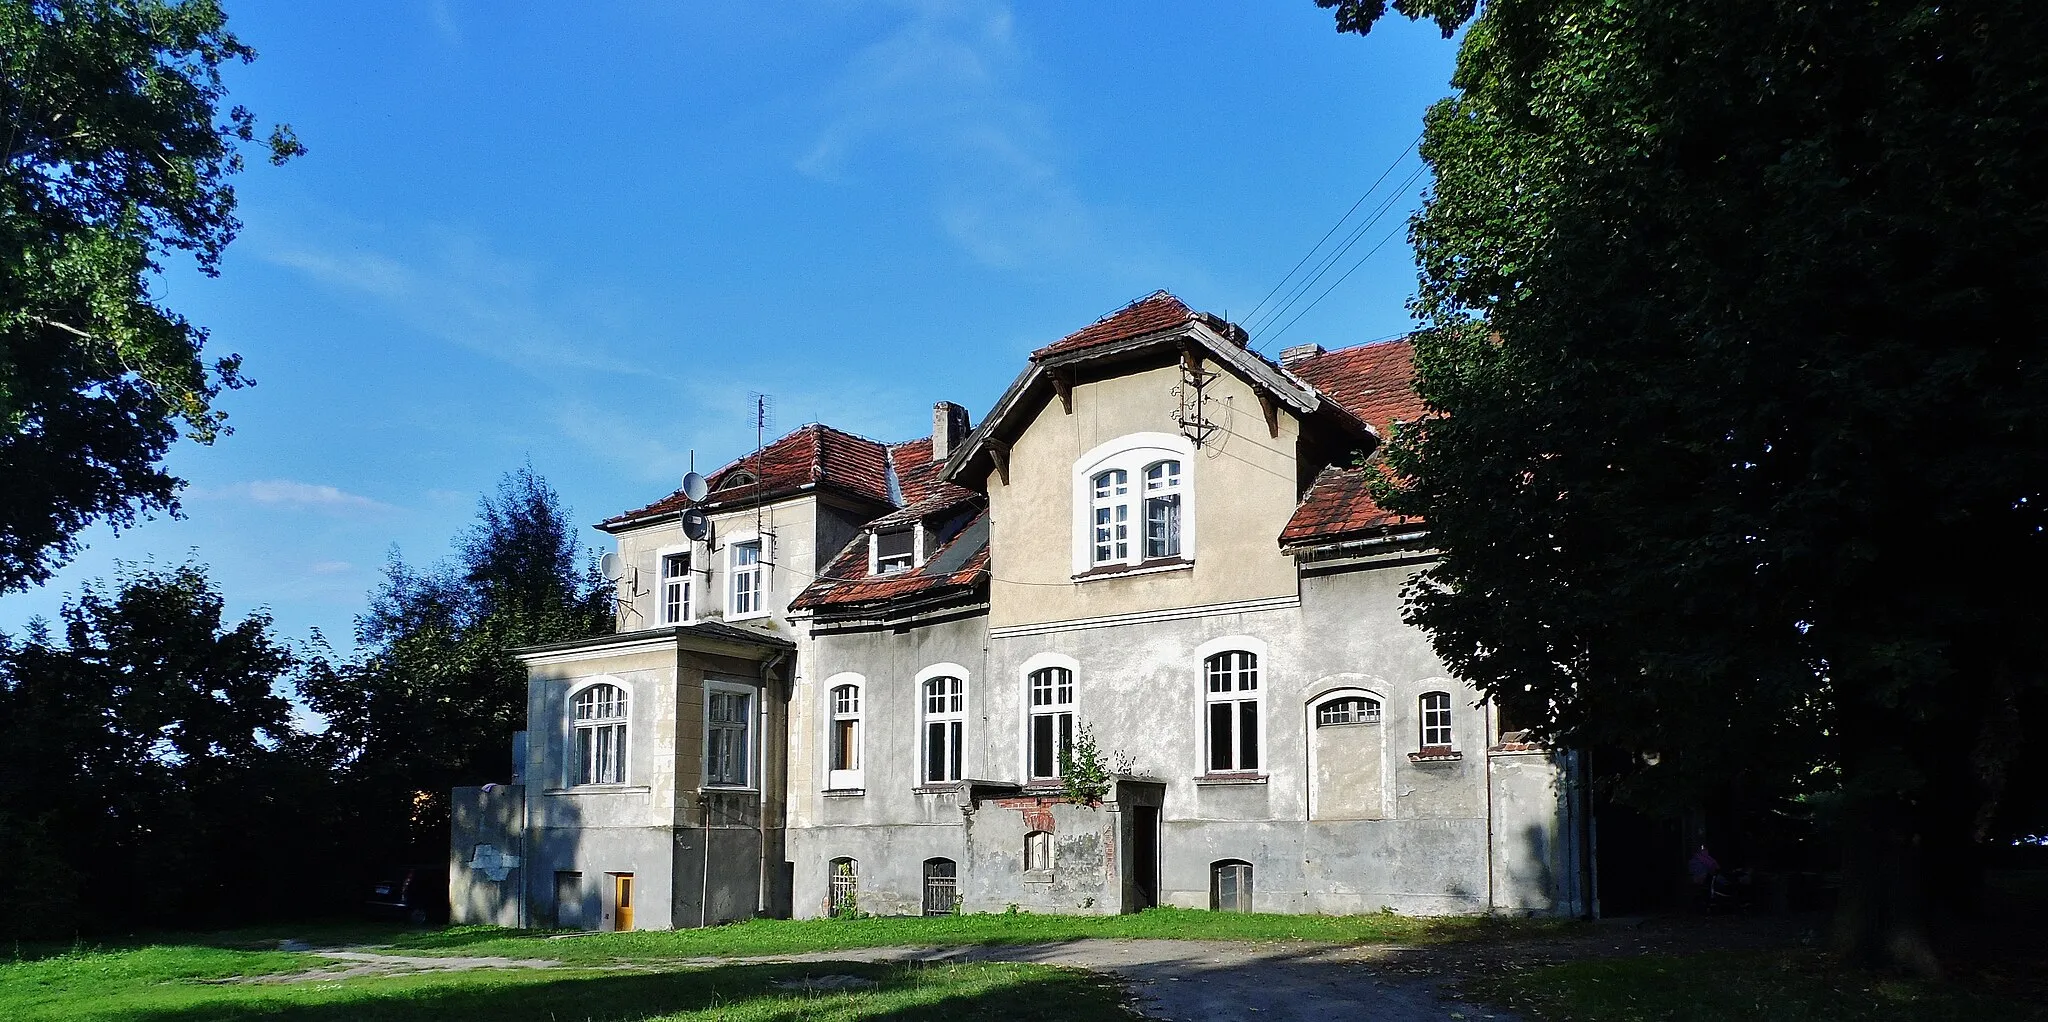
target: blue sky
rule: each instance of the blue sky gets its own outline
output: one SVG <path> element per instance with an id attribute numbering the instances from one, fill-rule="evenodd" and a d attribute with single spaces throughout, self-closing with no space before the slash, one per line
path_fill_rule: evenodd
<path id="1" fill-rule="evenodd" d="M 244 229 L 215 280 L 176 268 L 161 283 L 166 301 L 212 331 L 211 353 L 240 352 L 258 386 L 222 398 L 235 433 L 209 448 L 182 442 L 169 463 L 187 481 L 186 518 L 85 535 L 90 548 L 45 588 L 0 597 L 0 630 L 15 631 L 121 561 L 205 562 L 237 612 L 268 606 L 287 636 L 318 626 L 341 646 L 392 548 L 416 563 L 439 559 L 501 473 L 529 461 L 587 523 L 667 494 L 690 463 L 712 468 L 751 447 L 747 394 L 772 393 L 780 432 L 815 419 L 888 441 L 928 432 L 931 402 L 950 398 L 981 416 L 1034 349 L 1157 287 L 1241 321 L 1414 138 L 1426 104 L 1446 93 L 1455 50 L 1431 28 L 1392 19 L 1367 38 L 1337 35 L 1313 3 L 1065 4 L 818 2 L 792 4 L 228 3 L 232 26 L 262 57 L 229 77 L 232 100 L 295 127 L 311 153 L 281 169 L 257 161 L 238 183 Z M 1286 318 L 1255 325 L 1254 343 L 1342 346 L 1403 332 L 1416 271 L 1398 235 L 1273 343 Z M 1417 184 L 1308 297 L 1313 298 L 1417 202 Z M 1411 154 L 1380 194 L 1418 166 Z"/>

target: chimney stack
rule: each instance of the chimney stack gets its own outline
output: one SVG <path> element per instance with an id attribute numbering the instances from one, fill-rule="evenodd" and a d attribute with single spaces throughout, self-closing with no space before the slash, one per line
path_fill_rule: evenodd
<path id="1" fill-rule="evenodd" d="M 949 457 L 960 441 L 964 439 L 970 428 L 969 414 L 964 407 L 948 401 L 939 401 L 933 407 L 932 455 L 933 461 L 944 461 Z"/>
<path id="2" fill-rule="evenodd" d="M 1302 361 L 1325 353 L 1325 349 L 1320 344 L 1310 343 L 1285 348 L 1280 351 L 1279 355 L 1282 366 L 1290 368 Z"/>

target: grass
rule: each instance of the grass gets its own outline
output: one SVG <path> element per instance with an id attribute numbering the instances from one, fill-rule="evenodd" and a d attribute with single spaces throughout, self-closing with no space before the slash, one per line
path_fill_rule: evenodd
<path id="1" fill-rule="evenodd" d="M 544 958 L 582 964 L 723 956 L 766 956 L 875 947 L 1045 943 L 1084 938 L 1147 938 L 1246 941 L 1306 941 L 1345 944 L 1376 943 L 1427 943 L 1549 931 L 1569 924 L 1465 917 L 1428 919 L 1386 913 L 1354 916 L 1279 915 L 1158 908 L 1135 914 L 1091 917 L 1021 913 L 975 914 L 947 917 L 883 917 L 842 920 L 760 920 L 702 929 L 564 935 L 486 927 L 456 927 L 439 931 L 390 934 L 377 943 L 412 953 Z"/>
<path id="2" fill-rule="evenodd" d="M 1464 985 L 1467 995 L 1540 1018 L 1592 1022 L 1719 1022 L 1733 1018 L 1764 1022 L 1851 1022 L 1856 1019 L 1898 1022 L 1970 1022 L 2048 1019 L 2044 1007 L 1984 992 L 1964 983 L 1925 984 L 1871 975 L 1835 966 L 1817 952 L 1730 952 L 1590 960 L 1529 968 L 1473 978 Z"/>
<path id="3" fill-rule="evenodd" d="M 21 1022 L 181 1022 L 258 1019 L 280 1022 L 405 1022 L 483 1020 L 550 1022 L 729 1020 L 739 1022 L 806 1019 L 985 1020 L 1101 1020 L 1130 1018 L 1112 981 L 1084 972 L 1032 965 L 993 963 L 921 966 L 839 963 L 635 971 L 575 969 L 469 971 L 284 984 L 233 983 L 226 978 L 304 970 L 327 962 L 312 955 L 185 946 L 151 946 L 113 951 L 80 951 L 0 965 L 0 1017 Z M 825 974 L 857 976 L 873 984 L 863 989 L 819 993 L 776 983 Z"/>

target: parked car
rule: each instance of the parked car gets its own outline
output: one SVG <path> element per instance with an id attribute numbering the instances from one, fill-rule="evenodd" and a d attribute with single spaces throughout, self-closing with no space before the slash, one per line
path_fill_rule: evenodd
<path id="1" fill-rule="evenodd" d="M 446 922 L 448 917 L 447 884 L 447 870 L 445 866 L 427 865 L 414 865 L 395 868 L 386 878 L 375 881 L 365 904 L 366 912 L 371 918 L 401 920 L 418 925 Z"/>

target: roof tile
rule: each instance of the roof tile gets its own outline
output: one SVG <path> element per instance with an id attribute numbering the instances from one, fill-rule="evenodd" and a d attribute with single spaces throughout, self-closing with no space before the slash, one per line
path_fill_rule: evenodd
<path id="1" fill-rule="evenodd" d="M 1132 302 L 1090 325 L 1032 353 L 1032 359 L 1037 360 L 1050 356 L 1097 346 L 1182 326 L 1198 315 L 1174 295 L 1162 290 Z"/>
<path id="2" fill-rule="evenodd" d="M 773 499 L 814 483 L 890 505 L 886 449 L 883 444 L 818 423 L 808 424 L 768 445 L 756 455 L 750 454 L 726 464 L 709 475 L 706 506 L 756 499 Z M 613 529 L 644 519 L 680 512 L 693 503 L 679 490 L 651 504 L 600 522 L 598 528 Z"/>
<path id="3" fill-rule="evenodd" d="M 1413 421 L 1422 417 L 1426 408 L 1413 386 L 1413 351 L 1411 343 L 1405 339 L 1345 348 L 1302 359 L 1287 368 L 1343 408 L 1373 427 L 1383 439 L 1390 436 L 1394 421 Z"/>
<path id="4" fill-rule="evenodd" d="M 924 563 L 910 570 L 875 576 L 868 575 L 868 544 L 872 529 L 864 530 L 837 555 L 820 577 L 791 602 L 792 610 L 842 608 L 878 604 L 911 596 L 970 590 L 985 583 L 989 569 L 988 534 L 985 509 L 975 508 L 972 517 L 935 550 L 928 551 Z M 905 512 L 886 517 L 897 518 Z"/>

